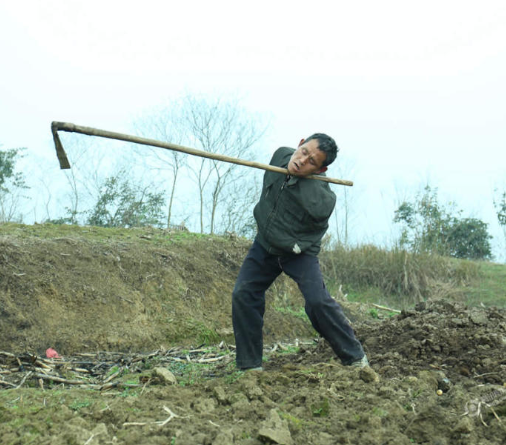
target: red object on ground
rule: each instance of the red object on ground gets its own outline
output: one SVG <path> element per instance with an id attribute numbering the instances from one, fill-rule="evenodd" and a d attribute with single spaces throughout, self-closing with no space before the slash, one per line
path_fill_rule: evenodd
<path id="1" fill-rule="evenodd" d="M 57 352 L 57 351 L 51 348 L 48 348 L 46 351 L 46 357 L 49 358 L 61 358 L 61 357 Z"/>

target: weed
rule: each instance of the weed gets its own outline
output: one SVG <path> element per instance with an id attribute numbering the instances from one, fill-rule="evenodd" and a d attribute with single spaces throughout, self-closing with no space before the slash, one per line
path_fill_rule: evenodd
<path id="1" fill-rule="evenodd" d="M 108 377 L 116 373 L 120 368 L 116 365 L 115 365 L 111 367 L 106 375 L 106 377 Z"/>
<path id="2" fill-rule="evenodd" d="M 124 381 L 125 384 L 133 384 L 131 385 L 139 384 L 139 381 L 138 377 L 134 377 L 136 378 L 131 378 L 129 379 Z"/>
<path id="3" fill-rule="evenodd" d="M 195 338 L 196 343 L 203 345 L 210 346 L 219 343 L 221 339 L 219 334 L 212 328 L 208 327 L 203 321 L 197 320 L 193 318 L 189 318 L 181 323 L 182 324 L 178 330 L 178 338 L 184 339 L 191 338 Z M 187 354 L 189 351 L 186 351 Z"/>
<path id="4" fill-rule="evenodd" d="M 375 319 L 378 319 L 379 317 L 378 310 L 374 308 L 371 308 L 369 311 L 370 316 Z"/>
<path id="5" fill-rule="evenodd" d="M 92 402 L 87 399 L 83 399 L 85 400 L 76 400 L 69 405 L 69 408 L 75 411 L 78 411 L 83 408 L 90 406 Z"/>
<path id="6" fill-rule="evenodd" d="M 412 399 L 417 399 L 423 393 L 423 389 L 420 389 L 420 388 L 413 391 L 410 388 L 408 391 Z"/>
<path id="7" fill-rule="evenodd" d="M 211 367 L 211 364 L 188 362 L 175 362 L 167 367 L 170 371 L 179 376 L 178 381 L 179 386 L 187 386 L 197 384 L 206 379 L 205 373 L 206 375 Z"/>
<path id="8" fill-rule="evenodd" d="M 231 384 L 238 380 L 238 379 L 244 375 L 244 373 L 245 372 L 236 370 L 232 372 L 225 377 L 225 382 L 229 384 Z"/>
<path id="9" fill-rule="evenodd" d="M 158 357 L 151 357 L 153 358 L 148 358 L 143 360 L 143 363 L 142 368 L 145 370 L 149 370 L 154 368 L 157 367 L 160 361 L 160 358 Z"/>
<path id="10" fill-rule="evenodd" d="M 381 417 L 385 417 L 389 415 L 388 411 L 387 411 L 383 409 L 378 407 L 374 407 L 372 411 L 372 414 L 375 416 Z"/>
<path id="11" fill-rule="evenodd" d="M 297 346 L 292 345 L 288 345 L 277 351 L 280 354 L 297 354 L 300 350 L 301 349 Z"/>
<path id="12" fill-rule="evenodd" d="M 19 428 L 24 426 L 27 420 L 26 417 L 18 417 L 16 418 L 10 422 L 11 426 L 15 428 Z"/>
<path id="13" fill-rule="evenodd" d="M 141 390 L 141 389 L 137 387 L 133 388 L 129 387 L 125 387 L 121 393 L 120 392 L 119 397 L 124 397 L 122 398 L 131 397 L 136 397 L 140 394 Z"/>
<path id="14" fill-rule="evenodd" d="M 313 416 L 316 417 L 326 417 L 329 415 L 330 407 L 329 402 L 327 398 L 324 398 L 319 404 L 315 404 L 311 405 L 311 411 Z"/>
<path id="15" fill-rule="evenodd" d="M 283 419 L 287 420 L 287 421 L 294 430 L 300 430 L 303 424 L 303 420 L 300 419 L 288 413 L 283 412 L 279 412 L 280 417 Z"/>
<path id="16" fill-rule="evenodd" d="M 302 307 L 296 310 L 290 307 L 281 307 L 277 306 L 276 305 L 275 310 L 281 313 L 286 315 L 290 315 L 294 317 L 302 320 L 306 322 L 310 323 L 309 319 L 306 313 L 304 308 Z"/>

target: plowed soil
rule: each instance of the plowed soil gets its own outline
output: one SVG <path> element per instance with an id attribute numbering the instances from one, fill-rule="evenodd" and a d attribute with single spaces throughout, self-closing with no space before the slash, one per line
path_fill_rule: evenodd
<path id="1" fill-rule="evenodd" d="M 360 369 L 340 365 L 325 342 L 319 340 L 299 312 L 303 299 L 286 279 L 279 280 L 268 296 L 264 371 L 240 372 L 235 370 L 230 317 L 230 291 L 249 243 L 231 238 L 203 238 L 160 231 L 101 232 L 87 227 L 78 232 L 50 234 L 50 228 L 20 227 L 0 235 L 0 350 L 10 354 L 1 356 L 0 393 L 0 435 L 2 444 L 148 444 L 257 445 L 266 444 L 322 445 L 345 444 L 506 444 L 506 310 L 494 308 L 471 308 L 452 301 L 426 301 L 393 317 L 376 320 L 346 301 L 342 301 L 367 352 L 372 367 Z M 67 359 L 86 352 L 121 351 L 127 355 L 156 350 L 148 360 L 122 362 L 122 381 L 133 384 L 104 389 L 45 381 L 42 388 L 34 373 L 22 380 L 31 370 L 19 368 L 13 356 L 29 353 L 42 358 L 47 347 L 53 347 Z M 171 371 L 175 381 L 160 379 L 160 364 L 167 351 L 176 346 L 189 348 L 164 368 Z M 221 359 L 200 365 L 190 355 L 191 347 L 209 350 Z M 62 377 L 69 380 L 76 377 L 67 371 Z"/>

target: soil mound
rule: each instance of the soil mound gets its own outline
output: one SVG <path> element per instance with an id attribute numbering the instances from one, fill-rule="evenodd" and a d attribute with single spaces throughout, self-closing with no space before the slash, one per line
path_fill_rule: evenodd
<path id="1" fill-rule="evenodd" d="M 419 303 L 413 310 L 403 311 L 399 316 L 385 321 L 380 325 L 371 325 L 364 335 L 364 342 L 367 348 L 375 358 L 375 362 L 379 372 L 384 376 L 394 375 L 399 372 L 408 375 L 428 367 L 443 370 L 450 378 L 469 377 L 483 382 L 501 384 L 506 381 L 506 310 L 496 308 L 471 308 L 459 303 L 444 301 Z"/>

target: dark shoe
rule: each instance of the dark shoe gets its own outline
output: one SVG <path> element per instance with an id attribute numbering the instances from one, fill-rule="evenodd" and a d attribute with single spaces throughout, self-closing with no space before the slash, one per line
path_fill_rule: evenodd
<path id="1" fill-rule="evenodd" d="M 361 368 L 367 367 L 370 366 L 366 355 L 365 355 L 360 359 L 351 363 L 350 366 Z"/>
<path id="2" fill-rule="evenodd" d="M 261 367 L 256 367 L 252 368 L 241 368 L 240 370 L 245 372 L 250 371 L 263 371 L 263 368 Z"/>
<path id="3" fill-rule="evenodd" d="M 243 372 L 250 371 L 262 371 L 265 369 L 260 366 L 255 366 L 257 367 L 249 368 L 241 368 L 237 367 L 238 370 Z"/>

